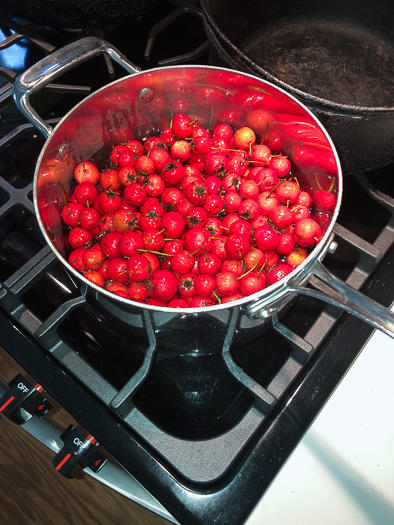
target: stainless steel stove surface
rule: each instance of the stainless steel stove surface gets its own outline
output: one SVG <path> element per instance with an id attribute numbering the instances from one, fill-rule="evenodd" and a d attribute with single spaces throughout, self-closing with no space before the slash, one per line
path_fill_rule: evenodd
<path id="1" fill-rule="evenodd" d="M 32 183 L 35 163 L 44 141 L 33 126 L 25 122 L 12 101 L 12 84 L 18 74 L 48 53 L 85 33 L 43 27 L 3 17 L 0 21 L 0 35 L 3 40 L 0 103 L 0 343 L 68 412 L 181 523 L 243 523 L 368 339 L 372 329 L 360 320 L 309 297 L 297 297 L 286 315 L 258 339 L 239 348 L 229 350 L 234 326 L 229 325 L 228 338 L 221 354 L 170 354 L 157 347 L 155 328 L 148 313 L 144 317 L 145 331 L 137 333 L 98 306 L 94 308 L 85 301 L 85 290 L 75 282 L 48 247 L 39 230 L 32 202 Z M 394 165 L 378 172 L 345 178 L 344 200 L 335 230 L 336 250 L 325 257 L 325 264 L 337 276 L 387 307 L 394 301 L 394 284 L 391 276 L 394 259 L 394 203 L 391 180 L 394 175 Z M 173 62 L 207 63 L 207 48 L 199 16 L 193 5 L 184 12 L 167 3 L 144 17 L 127 24 L 100 30 L 100 35 L 118 47 L 131 61 L 144 68 Z M 95 59 L 37 96 L 36 105 L 48 121 L 53 123 L 86 94 L 120 74 L 108 60 Z M 167 15 L 172 25 L 160 32 L 152 48 L 151 29 Z M 310 284 L 319 289 L 326 289 L 315 277 Z M 151 57 L 145 62 L 146 42 Z M 23 39 L 16 38 L 14 31 L 23 33 Z M 184 17 L 192 24 L 185 30 Z"/>

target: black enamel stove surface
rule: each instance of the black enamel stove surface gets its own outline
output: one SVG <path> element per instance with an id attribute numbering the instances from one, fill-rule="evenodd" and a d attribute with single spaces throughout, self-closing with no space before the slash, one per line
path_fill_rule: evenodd
<path id="1" fill-rule="evenodd" d="M 242 524 L 361 349 L 372 331 L 366 324 L 308 297 L 298 297 L 287 314 L 264 336 L 242 348 L 230 351 L 231 329 L 222 355 L 167 355 L 155 345 L 155 327 L 146 313 L 144 333 L 132 333 L 102 310 L 86 304 L 84 289 L 80 289 L 47 247 L 36 222 L 32 201 L 32 182 L 35 163 L 44 141 L 37 131 L 20 116 L 10 94 L 15 76 L 56 48 L 84 35 L 84 33 L 50 29 L 7 19 L 0 20 L 0 39 L 8 45 L 1 51 L 0 102 L 0 344 L 131 473 L 182 523 Z M 326 256 L 324 263 L 341 278 L 388 307 L 394 300 L 392 269 L 394 261 L 394 205 L 391 179 L 394 175 L 394 165 L 376 173 L 345 180 L 344 201 L 335 231 L 338 247 L 334 254 Z M 184 15 L 171 4 L 164 4 L 141 20 L 95 32 L 117 46 L 129 59 L 143 68 L 154 67 L 175 56 L 174 62 L 207 63 L 207 49 L 198 13 L 191 6 Z M 118 76 L 118 71 L 101 57 L 51 86 L 35 102 L 45 118 L 54 123 L 85 94 Z M 144 55 L 151 28 L 167 15 L 172 24 L 157 35 L 151 58 L 145 62 Z M 21 41 L 12 36 L 15 31 L 26 35 Z M 325 289 L 316 279 L 310 280 L 314 287 Z"/>

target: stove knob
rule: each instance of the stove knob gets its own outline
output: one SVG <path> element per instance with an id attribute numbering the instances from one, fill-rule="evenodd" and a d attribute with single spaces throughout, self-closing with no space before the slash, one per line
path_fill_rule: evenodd
<path id="1" fill-rule="evenodd" d="M 39 384 L 33 385 L 19 373 L 9 384 L 9 390 L 0 399 L 0 412 L 2 413 L 18 424 L 22 424 L 29 420 L 34 415 L 41 417 L 47 414 L 51 407 L 49 403 L 42 394 L 43 389 Z"/>
<path id="2" fill-rule="evenodd" d="M 63 475 L 70 478 L 75 477 L 83 468 L 88 467 L 95 473 L 108 461 L 98 448 L 98 443 L 91 435 L 85 436 L 71 424 L 60 436 L 65 445 L 53 459 L 53 464 L 56 470 Z"/>

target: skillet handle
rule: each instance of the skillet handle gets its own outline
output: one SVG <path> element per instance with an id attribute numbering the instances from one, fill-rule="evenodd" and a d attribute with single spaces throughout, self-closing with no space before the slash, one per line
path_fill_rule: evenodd
<path id="1" fill-rule="evenodd" d="M 393 338 L 394 338 L 394 314 L 378 303 L 354 289 L 341 280 L 337 278 L 326 269 L 318 259 L 311 270 L 312 273 L 318 277 L 326 284 L 339 293 L 341 297 L 335 297 L 320 291 L 300 286 L 294 285 L 290 287 L 289 292 L 294 292 L 320 299 L 328 303 L 336 306 L 350 313 Z"/>
<path id="2" fill-rule="evenodd" d="M 41 133 L 47 138 L 52 134 L 52 127 L 40 117 L 36 111 L 31 107 L 29 99 L 32 94 L 40 90 L 54 79 L 83 62 L 97 55 L 105 53 L 112 59 L 126 69 L 127 73 L 134 74 L 142 70 L 133 64 L 116 48 L 107 42 L 95 37 L 87 37 L 70 44 L 56 51 L 43 59 L 24 72 L 14 83 L 13 96 L 16 104 L 18 108 L 31 123 L 36 126 Z"/>

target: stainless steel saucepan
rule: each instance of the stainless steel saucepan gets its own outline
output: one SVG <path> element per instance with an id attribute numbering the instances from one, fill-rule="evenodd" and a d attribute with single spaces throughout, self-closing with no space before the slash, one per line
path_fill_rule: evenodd
<path id="1" fill-rule="evenodd" d="M 337 153 L 330 137 L 311 111 L 282 89 L 254 76 L 216 67 L 202 66 L 174 66 L 141 71 L 109 44 L 97 38 L 88 37 L 57 51 L 29 69 L 15 83 L 14 93 L 15 101 L 23 113 L 47 138 L 36 165 L 34 180 L 34 202 L 39 225 L 46 240 L 60 261 L 87 289 L 86 300 L 94 304 L 98 303 L 112 315 L 137 329 L 144 327 L 147 313 L 152 319 L 159 345 L 175 353 L 213 353 L 221 351 L 229 323 L 235 323 L 234 345 L 238 346 L 256 338 L 272 324 L 273 316 L 288 308 L 296 294 L 307 294 L 340 307 L 394 338 L 394 316 L 388 310 L 337 279 L 321 264 L 325 254 L 334 248 L 333 229 L 341 206 L 342 188 L 342 175 Z M 303 187 L 309 190 L 331 188 L 338 198 L 326 226 L 325 235 L 303 263 L 284 279 L 256 294 L 231 303 L 202 308 L 178 309 L 157 307 L 123 299 L 91 283 L 68 264 L 66 233 L 59 216 L 64 203 L 64 195 L 69 197 L 75 184 L 73 174 L 75 166 L 82 161 L 92 159 L 99 165 L 103 164 L 114 145 L 132 138 L 142 139 L 169 126 L 172 115 L 181 109 L 208 129 L 227 119 L 235 126 L 250 124 L 260 136 L 270 130 L 270 123 L 276 122 L 283 151 L 291 160 L 294 172 Z M 62 73 L 96 55 L 104 53 L 122 65 L 129 75 L 100 89 L 75 106 L 53 129 L 35 112 L 30 103 L 30 96 Z M 311 276 L 316 276 L 335 291 L 332 295 L 305 286 Z M 304 131 L 310 138 L 306 145 Z"/>

